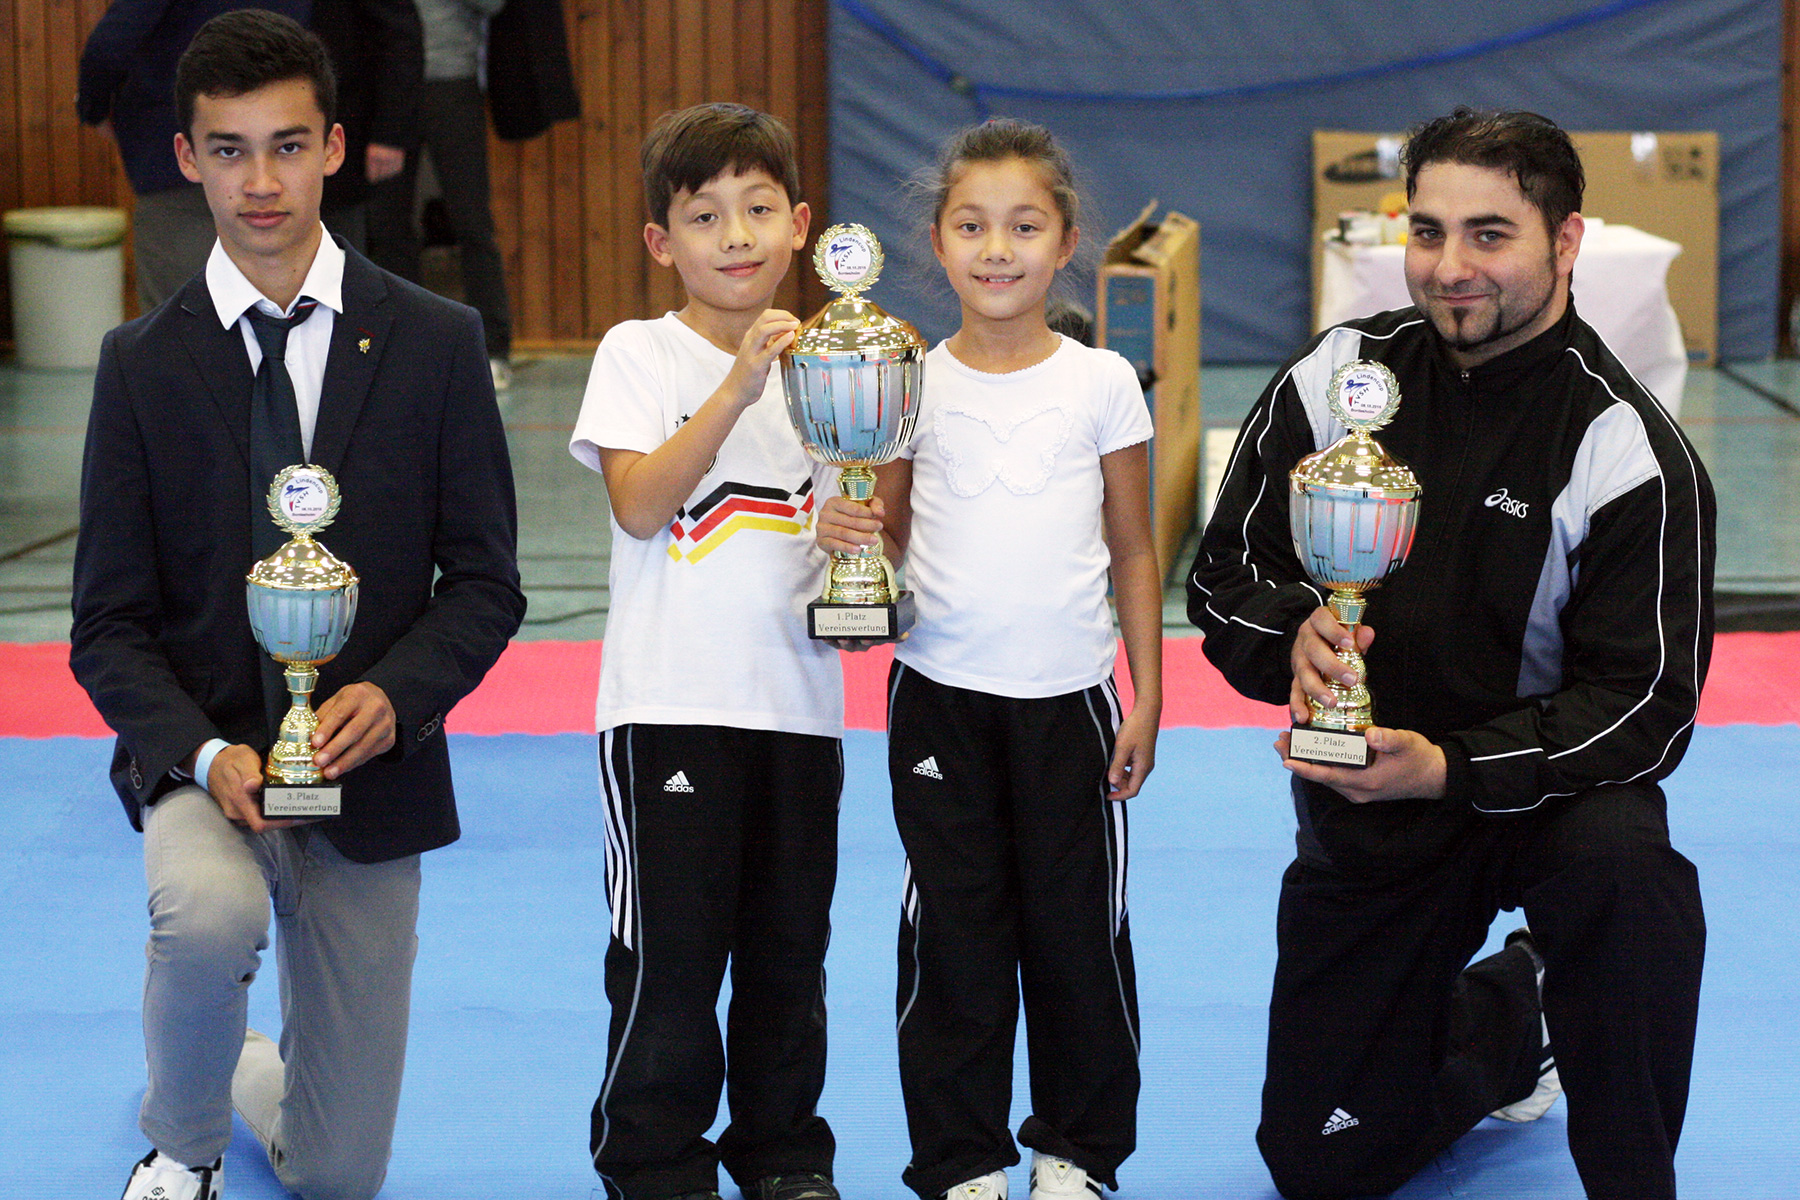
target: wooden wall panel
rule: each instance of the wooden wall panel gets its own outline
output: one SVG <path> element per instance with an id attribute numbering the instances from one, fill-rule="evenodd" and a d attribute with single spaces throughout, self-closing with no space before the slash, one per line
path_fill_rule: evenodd
<path id="1" fill-rule="evenodd" d="M 49 205 L 130 205 L 130 193 L 110 137 L 78 123 L 74 105 L 80 48 L 87 34 L 105 10 L 105 0 L 0 0 L 0 210 Z M 11 340 L 11 300 L 6 270 L 0 268 L 0 342 Z"/>
<path id="2" fill-rule="evenodd" d="M 710 100 L 734 100 L 772 111 L 795 128 L 801 149 L 803 188 L 814 209 L 814 231 L 823 228 L 829 183 L 824 58 L 828 0 L 564 0 L 570 50 L 583 103 L 583 116 L 525 144 L 492 141 L 493 203 L 514 306 L 515 340 L 522 350 L 589 347 L 617 321 L 656 315 L 682 302 L 674 274 L 650 264 L 640 236 L 644 219 L 638 173 L 638 147 L 651 122 L 669 108 Z M 106 8 L 106 0 L 0 0 L 0 208 L 80 203 L 131 206 L 130 192 L 110 136 L 78 125 L 73 103 L 80 46 Z M 826 293 L 800 260 L 776 300 L 804 316 L 823 304 Z M 10 336 L 10 303 L 0 270 L 0 340 Z"/>

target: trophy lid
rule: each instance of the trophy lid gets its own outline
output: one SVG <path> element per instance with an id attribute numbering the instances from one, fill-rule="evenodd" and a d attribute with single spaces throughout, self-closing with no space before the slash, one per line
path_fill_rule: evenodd
<path id="1" fill-rule="evenodd" d="M 859 296 L 851 295 L 836 298 L 804 323 L 786 355 L 816 355 L 847 352 L 873 352 L 892 355 L 911 350 L 922 354 L 927 347 L 924 338 L 911 323 L 891 315 L 874 303 Z"/>
<path id="2" fill-rule="evenodd" d="M 838 224 L 826 230 L 820 237 L 813 255 L 813 265 L 820 279 L 840 295 L 803 323 L 795 341 L 785 355 L 816 355 L 846 352 L 892 354 L 913 350 L 923 353 L 927 343 L 912 324 L 891 315 L 860 294 L 876 281 L 886 260 L 878 239 L 869 229 L 857 224 Z"/>
<path id="3" fill-rule="evenodd" d="M 256 563 L 246 577 L 249 585 L 288 591 L 323 591 L 344 589 L 355 585 L 360 581 L 354 569 L 335 557 L 325 546 L 302 534 L 284 545 L 274 553 Z"/>
<path id="4" fill-rule="evenodd" d="M 1406 466 L 1386 453 L 1381 446 L 1361 430 L 1355 430 L 1325 449 L 1303 458 L 1289 474 L 1294 490 L 1340 494 L 1351 493 L 1370 499 L 1406 500 L 1415 498 L 1423 491 L 1415 474 Z"/>

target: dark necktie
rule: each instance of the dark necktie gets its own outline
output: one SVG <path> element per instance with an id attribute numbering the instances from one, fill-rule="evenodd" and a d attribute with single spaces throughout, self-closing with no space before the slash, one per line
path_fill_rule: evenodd
<path id="1" fill-rule="evenodd" d="M 318 302 L 303 297 L 291 317 L 270 316 L 255 305 L 245 311 L 264 355 L 254 380 L 251 405 L 251 488 L 253 548 L 258 560 L 280 548 L 288 538 L 269 517 L 266 500 L 271 483 L 280 469 L 305 462 L 295 390 L 284 359 L 290 329 L 309 318 Z"/>
<path id="2" fill-rule="evenodd" d="M 264 354 L 253 383 L 250 430 L 251 454 L 250 496 L 253 551 L 257 561 L 275 553 L 289 538 L 274 522 L 267 506 L 268 491 L 276 474 L 285 467 L 305 462 L 296 395 L 284 358 L 290 330 L 310 316 L 318 302 L 302 298 L 291 317 L 270 316 L 254 305 L 245 311 Z M 266 716 L 272 739 L 290 700 L 280 667 L 267 655 L 259 654 Z"/>

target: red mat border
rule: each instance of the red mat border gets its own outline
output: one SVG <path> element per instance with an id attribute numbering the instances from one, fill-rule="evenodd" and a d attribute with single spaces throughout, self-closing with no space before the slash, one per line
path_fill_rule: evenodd
<path id="1" fill-rule="evenodd" d="M 509 733 L 552 734 L 590 732 L 601 650 L 599 642 L 513 642 L 481 686 L 453 711 L 449 722 L 455 732 L 488 735 Z M 1800 695 L 1791 684 L 1800 672 L 1800 632 L 1722 634 L 1716 639 L 1713 662 L 1699 716 L 1700 724 L 1800 725 Z M 0 737 L 106 736 L 109 732 L 69 672 L 67 643 L 0 644 Z M 1251 702 L 1234 693 L 1203 656 L 1201 638 L 1166 638 L 1164 727 L 1280 727 L 1286 720 L 1283 709 Z M 884 727 L 884 684 L 892 651 L 881 649 L 845 657 L 846 723 L 852 729 L 878 730 Z M 1121 654 L 1119 674 L 1127 698 L 1131 692 Z"/>

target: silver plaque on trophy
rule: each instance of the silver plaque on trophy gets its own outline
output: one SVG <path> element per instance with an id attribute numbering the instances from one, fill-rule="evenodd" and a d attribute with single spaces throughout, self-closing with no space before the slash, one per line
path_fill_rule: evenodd
<path id="1" fill-rule="evenodd" d="M 874 468 L 893 460 L 912 437 L 922 392 L 926 342 L 910 323 L 892 316 L 860 295 L 878 278 L 885 258 L 875 234 L 860 225 L 835 225 L 821 234 L 812 260 L 819 277 L 840 295 L 803 324 L 793 343 L 781 356 L 782 381 L 790 418 L 807 452 L 819 461 L 841 467 L 839 485 L 842 495 L 865 504 L 874 496 Z M 833 552 L 823 595 L 808 605 L 809 636 L 892 642 L 910 629 L 914 619 L 912 592 L 897 589 L 892 566 L 877 544 L 855 553 Z"/>
<path id="2" fill-rule="evenodd" d="M 1387 454 L 1369 434 L 1390 422 L 1401 400 L 1397 380 L 1384 364 L 1360 359 L 1338 367 L 1329 383 L 1329 410 L 1350 432 L 1325 449 L 1302 459 L 1290 474 L 1290 529 L 1296 554 L 1310 577 L 1331 591 L 1326 607 L 1351 633 L 1352 649 L 1338 651 L 1339 660 L 1365 680 L 1363 656 L 1354 648 L 1356 630 L 1367 608 L 1366 593 L 1403 564 L 1411 550 L 1422 488 L 1411 470 Z M 1328 765 L 1362 767 L 1369 762 L 1367 741 L 1362 731 L 1374 723 L 1373 700 L 1365 682 L 1345 686 L 1332 679 L 1333 706 L 1309 699 L 1310 719 L 1291 730 L 1289 758 Z"/>
<path id="3" fill-rule="evenodd" d="M 261 803 L 265 818 L 317 818 L 341 814 L 341 784 L 326 780 L 313 762 L 312 736 L 319 724 L 309 700 L 318 680 L 318 666 L 335 658 L 349 636 L 357 606 L 359 576 L 311 536 L 334 520 L 342 500 L 337 483 L 325 469 L 309 464 L 286 467 L 276 475 L 268 494 L 268 508 L 276 524 L 293 537 L 282 548 L 254 565 L 245 580 L 250 623 L 259 645 L 282 665 L 291 702 L 265 764 Z"/>

